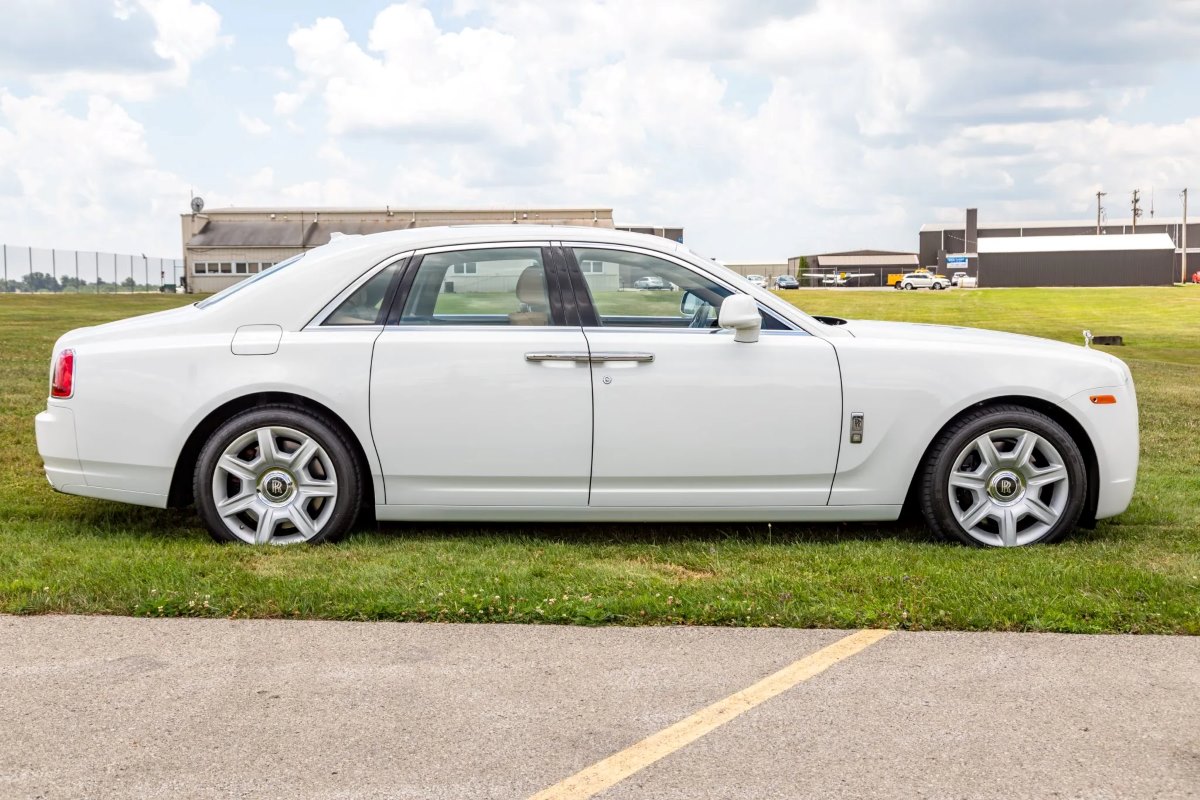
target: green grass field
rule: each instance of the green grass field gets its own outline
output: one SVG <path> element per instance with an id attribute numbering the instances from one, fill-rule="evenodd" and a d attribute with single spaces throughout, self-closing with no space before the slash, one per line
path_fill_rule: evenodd
<path id="1" fill-rule="evenodd" d="M 971 325 L 1080 342 L 1080 330 L 1123 335 L 1129 346 L 1115 350 L 1134 370 L 1142 411 L 1142 467 L 1135 502 L 1126 514 L 1054 546 L 991 552 L 929 542 L 923 530 L 898 524 L 788 525 L 388 525 L 357 533 L 342 545 L 313 548 L 260 549 L 212 544 L 190 511 L 159 511 L 54 494 L 42 475 L 33 435 L 33 415 L 44 406 L 50 346 L 62 331 L 188 302 L 176 296 L 0 296 L 0 612 L 549 622 L 595 624 L 688 624 L 1171 633 L 1200 632 L 1200 289 L 1145 289 L 952 291 L 911 293 L 822 290 L 780 293 L 813 313 Z"/>

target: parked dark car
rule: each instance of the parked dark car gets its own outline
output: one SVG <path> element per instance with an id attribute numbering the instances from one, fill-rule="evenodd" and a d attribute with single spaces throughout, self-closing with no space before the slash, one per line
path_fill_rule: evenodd
<path id="1" fill-rule="evenodd" d="M 801 286 L 798 281 L 794 276 L 788 275 L 780 275 L 775 280 L 775 289 L 797 289 Z"/>

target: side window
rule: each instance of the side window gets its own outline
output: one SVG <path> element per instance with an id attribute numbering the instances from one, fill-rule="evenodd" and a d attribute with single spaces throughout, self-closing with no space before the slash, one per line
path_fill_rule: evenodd
<path id="1" fill-rule="evenodd" d="M 703 275 L 686 267 L 656 257 L 618 250 L 574 248 L 575 255 L 603 327 L 635 327 L 716 328 L 721 301 L 733 292 Z"/>
<path id="2" fill-rule="evenodd" d="M 400 325 L 512 325 L 543 326 L 552 324 L 544 265 L 540 248 L 494 248 L 428 254 L 423 257 L 405 301 L 399 321 Z"/>
<path id="3" fill-rule="evenodd" d="M 404 262 L 400 259 L 382 270 L 357 289 L 348 297 L 324 320 L 323 325 L 367 325 L 382 324 L 381 316 L 386 310 L 381 308 L 391 281 Z"/>

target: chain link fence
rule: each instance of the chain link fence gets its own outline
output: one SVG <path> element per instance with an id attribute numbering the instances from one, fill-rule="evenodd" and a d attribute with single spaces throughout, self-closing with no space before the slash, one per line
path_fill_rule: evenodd
<path id="1" fill-rule="evenodd" d="M 175 291 L 184 273 L 183 260 L 152 257 L 142 254 L 122 254 L 0 245 L 0 291 L 7 293 L 114 293 Z"/>

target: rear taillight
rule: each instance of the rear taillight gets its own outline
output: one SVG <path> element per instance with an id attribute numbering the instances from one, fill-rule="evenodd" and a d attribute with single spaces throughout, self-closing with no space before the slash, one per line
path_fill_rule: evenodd
<path id="1" fill-rule="evenodd" d="M 75 365 L 75 354 L 73 350 L 67 349 L 59 353 L 52 370 L 51 391 L 51 398 L 70 398 L 73 394 L 73 389 Z"/>

